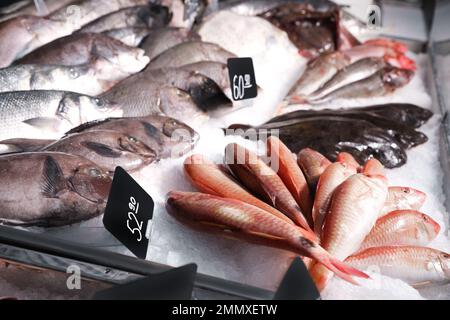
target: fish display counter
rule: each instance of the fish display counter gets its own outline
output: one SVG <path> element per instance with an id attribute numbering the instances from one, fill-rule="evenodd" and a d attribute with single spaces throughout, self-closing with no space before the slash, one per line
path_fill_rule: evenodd
<path id="1" fill-rule="evenodd" d="M 190 299 L 271 299 L 278 296 L 289 274 L 296 272 L 304 276 L 297 292 L 309 291 L 311 297 L 326 299 L 450 299 L 450 195 L 449 98 L 447 94 L 449 39 L 446 17 L 450 7 L 446 1 L 396 1 L 308 0 L 246 1 L 120 0 L 22 1 L 0 7 L 0 257 L 5 269 L 0 280 L 0 296 L 24 299 L 85 299 L 106 297 L 125 288 L 177 279 L 180 290 L 171 289 L 172 297 Z M 81 270 L 83 291 L 72 292 L 66 283 L 71 265 Z M 36 272 L 46 275 L 28 287 L 19 278 L 36 278 Z"/>

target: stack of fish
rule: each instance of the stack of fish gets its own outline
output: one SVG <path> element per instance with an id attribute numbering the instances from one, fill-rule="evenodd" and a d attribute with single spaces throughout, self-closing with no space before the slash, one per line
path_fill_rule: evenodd
<path id="1" fill-rule="evenodd" d="M 406 281 L 414 285 L 450 281 L 450 254 L 425 247 L 440 232 L 440 226 L 430 217 L 418 211 L 425 201 L 425 194 L 412 188 L 389 186 L 382 164 L 374 159 L 370 159 L 362 166 L 348 153 L 340 153 L 334 163 L 318 152 L 308 148 L 301 150 L 297 157 L 276 137 L 272 136 L 267 139 L 267 155 L 270 159 L 270 166 L 254 153 L 237 144 L 227 145 L 224 164 L 214 164 L 202 155 L 192 155 L 185 160 L 184 167 L 187 178 L 203 193 L 173 191 L 169 193 L 166 205 L 168 212 L 181 222 L 199 230 L 221 233 L 225 236 L 285 249 L 312 259 L 304 258 L 319 289 L 323 289 L 333 273 L 349 281 L 354 282 L 350 275 L 365 277 L 363 273 L 348 268 L 348 265 L 364 270 L 376 264 L 383 274 Z M 347 266 L 338 261 L 345 260 Z"/>

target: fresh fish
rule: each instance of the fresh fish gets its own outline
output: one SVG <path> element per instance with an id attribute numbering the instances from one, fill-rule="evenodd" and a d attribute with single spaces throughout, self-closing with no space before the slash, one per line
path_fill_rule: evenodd
<path id="1" fill-rule="evenodd" d="M 102 60 L 96 60 L 90 63 L 74 66 L 43 65 L 39 64 L 17 65 L 2 69 L 0 69 L 0 92 L 38 90 L 51 90 L 70 91 L 93 96 L 98 95 L 107 90 L 127 76 L 125 69 L 121 72 L 104 72 L 108 69 L 103 68 L 104 64 Z"/>
<path id="2" fill-rule="evenodd" d="M 313 117 L 318 115 L 335 116 L 345 116 L 349 115 L 354 116 L 361 113 L 369 115 L 369 116 L 379 118 L 384 121 L 387 120 L 393 121 L 406 126 L 414 128 L 418 128 L 429 120 L 433 114 L 431 111 L 412 104 L 394 103 L 385 104 L 372 106 L 341 109 L 334 109 L 314 110 L 302 109 L 280 115 L 270 120 L 269 123 L 278 122 L 300 118 Z"/>
<path id="3" fill-rule="evenodd" d="M 5 224 L 28 226 L 41 226 L 46 227 L 66 225 L 90 219 L 103 213 L 112 181 L 102 169 L 92 162 L 82 157 L 62 153 L 44 152 L 7 155 L 0 157 L 1 178 L 2 182 L 0 196 L 0 220 Z"/>
<path id="4" fill-rule="evenodd" d="M 196 41 L 189 41 L 177 45 L 165 51 L 152 61 L 148 66 L 149 69 L 156 69 L 163 68 L 168 66 L 173 67 L 178 67 L 202 61 L 212 61 L 226 64 L 228 59 L 236 56 L 215 44 L 206 42 Z"/>
<path id="5" fill-rule="evenodd" d="M 302 98 L 297 96 L 291 96 L 291 102 L 305 102 L 312 104 L 318 104 L 326 102 L 333 101 L 340 99 L 350 99 L 367 98 L 383 96 L 391 94 L 396 90 L 403 87 L 408 84 L 415 72 L 405 69 L 401 69 L 389 66 L 380 70 L 368 77 L 350 84 L 348 84 L 316 99 L 306 99 L 306 101 Z"/>
<path id="6" fill-rule="evenodd" d="M 279 138 L 294 152 L 298 152 L 305 148 L 310 148 L 316 150 L 321 153 L 329 159 L 334 161 L 339 153 L 344 151 L 353 155 L 359 163 L 364 163 L 369 159 L 373 157 L 379 160 L 388 168 L 392 168 L 401 166 L 406 163 L 407 157 L 404 145 L 396 139 L 388 129 L 379 127 L 366 120 L 359 120 L 344 116 L 321 116 L 320 113 L 315 117 L 309 117 L 273 123 L 267 123 L 251 130 L 268 130 L 277 129 L 279 133 Z M 233 134 L 245 134 L 245 131 L 234 130 Z M 419 141 L 425 141 L 422 135 L 418 135 Z M 239 125 L 233 125 L 234 129 L 242 127 Z M 301 139 L 297 138 L 301 135 Z M 246 128 L 249 126 L 242 126 Z"/>
<path id="7" fill-rule="evenodd" d="M 62 8 L 45 17 L 39 17 L 28 15 L 22 15 L 0 23 L 0 67 L 8 67 L 13 61 L 22 57 L 34 50 L 55 40 L 69 35 L 82 26 L 104 15 L 118 10 L 125 7 L 142 4 L 146 4 L 147 0 L 80 0 L 75 5 L 71 5 Z"/>
<path id="8" fill-rule="evenodd" d="M 300 150 L 297 156 L 297 161 L 299 166 L 307 179 L 311 194 L 315 194 L 317 184 L 320 177 L 326 169 L 331 163 L 327 158 L 320 153 L 312 149 L 308 148 L 303 148 L 305 149 Z"/>
<path id="9" fill-rule="evenodd" d="M 254 237 L 262 239 L 277 240 L 284 243 L 294 251 L 303 255 L 313 258 L 334 272 L 339 276 L 348 281 L 355 283 L 351 276 L 367 277 L 365 274 L 353 269 L 349 269 L 343 264 L 333 258 L 317 244 L 300 228 L 294 225 L 290 224 L 255 206 L 234 199 L 222 198 L 207 194 L 171 191 L 168 195 L 166 206 L 169 213 L 182 222 L 218 228 L 224 230 L 231 230 L 232 234 Z"/>
<path id="10" fill-rule="evenodd" d="M 318 99 L 323 96 L 343 86 L 362 79 L 366 78 L 370 76 L 381 69 L 387 66 L 387 63 L 381 58 L 369 57 L 357 61 L 349 65 L 344 67 L 336 73 L 334 75 L 331 79 L 326 82 L 317 90 L 311 93 L 308 97 L 310 99 Z"/>
<path id="11" fill-rule="evenodd" d="M 120 41 L 106 36 L 102 34 L 81 33 L 68 36 L 54 41 L 34 51 L 16 62 L 19 64 L 47 64 L 71 66 L 89 63 L 93 61 L 98 60 L 99 67 L 102 75 L 112 74 L 114 78 L 123 78 L 141 70 L 148 64 L 149 58 L 145 56 L 143 50 L 138 48 L 127 46 Z"/>
<path id="12" fill-rule="evenodd" d="M 9 139 L 0 141 L 0 154 L 14 153 L 25 152 L 29 152 L 38 151 L 42 149 L 46 146 L 56 141 L 55 140 L 41 139 L 12 138 L 14 139 Z"/>
<path id="13" fill-rule="evenodd" d="M 154 151 L 156 152 L 156 159 L 173 158 L 181 157 L 193 149 L 199 139 L 199 135 L 189 126 L 173 118 L 160 115 L 141 117 L 131 118 L 113 118 L 85 123 L 67 132 L 68 135 L 81 132 L 90 132 L 100 130 L 113 130 L 129 136 L 135 137 Z"/>
<path id="14" fill-rule="evenodd" d="M 357 268 L 366 269 L 370 267 L 377 266 L 382 274 L 394 278 L 400 279 L 416 287 L 431 283 L 448 283 L 450 279 L 450 254 L 430 248 L 414 246 L 385 246 L 383 247 L 376 247 L 367 249 L 348 258 L 346 262 Z"/>
<path id="15" fill-rule="evenodd" d="M 350 60 L 343 52 L 338 51 L 336 52 L 324 54 L 316 58 L 309 62 L 304 72 L 294 85 L 290 92 L 291 96 L 293 94 L 301 96 L 307 96 L 314 92 L 324 85 L 329 80 L 340 70 L 349 64 L 350 64 Z"/>
<path id="16" fill-rule="evenodd" d="M 307 181 L 303 173 L 297 163 L 294 155 L 276 136 L 270 136 L 267 140 L 267 151 L 271 158 L 274 157 L 277 159 L 279 167 L 277 173 L 292 195 L 300 207 L 302 212 L 308 220 L 311 216 L 312 200 Z"/>
<path id="17" fill-rule="evenodd" d="M 298 204 L 274 169 L 275 164 L 273 161 L 270 167 L 260 159 L 257 155 L 245 148 L 237 144 L 233 143 L 226 146 L 225 154 L 226 164 L 237 178 L 254 194 L 273 206 L 286 215 L 297 224 L 303 228 L 306 232 L 313 233 L 309 225 Z"/>
<path id="18" fill-rule="evenodd" d="M 372 247 L 376 247 L 396 245 L 402 245 L 425 246 L 436 238 L 440 230 L 440 225 L 430 217 L 427 215 L 418 211 L 410 210 L 396 210 L 378 219 L 373 229 L 366 237 L 360 248 L 362 250 Z"/>
<path id="19" fill-rule="evenodd" d="M 112 174 L 118 165 L 128 171 L 133 171 L 141 168 L 153 162 L 157 156 L 155 151 L 154 151 L 135 137 L 123 134 L 117 131 L 107 130 L 98 130 L 73 134 L 65 137 L 45 147 L 42 151 L 46 151 L 61 152 L 81 156 L 97 164 Z"/>
<path id="20" fill-rule="evenodd" d="M 113 38 L 122 42 L 128 46 L 137 47 L 150 32 L 150 29 L 146 28 L 141 28 L 130 27 L 126 28 L 121 28 L 108 30 L 103 32 L 103 34 L 109 37 Z"/>
<path id="21" fill-rule="evenodd" d="M 143 41 L 140 47 L 145 50 L 145 54 L 152 60 L 159 55 L 165 51 L 182 43 L 192 41 L 201 41 L 200 36 L 196 33 L 188 29 L 182 28 L 178 28 L 169 27 L 157 29 L 152 31 L 148 37 Z"/>
<path id="22" fill-rule="evenodd" d="M 314 200 L 314 203 L 312 211 L 312 216 L 314 223 L 314 230 L 317 235 L 320 236 L 322 229 L 331 201 L 332 195 L 338 186 L 351 176 L 357 173 L 357 167 L 344 163 L 336 162 L 337 163 L 330 164 L 320 176 L 318 182 Z"/>
<path id="23" fill-rule="evenodd" d="M 60 132 L 89 121 L 110 116 L 121 116 L 122 112 L 117 105 L 104 99 L 79 94 L 71 92 L 57 91 L 38 90 L 34 91 L 21 91 L 0 93 L 0 135 L 3 139 L 20 137 L 21 131 L 23 131 L 23 122 L 43 130 Z"/>
<path id="24" fill-rule="evenodd" d="M 242 201 L 257 207 L 287 222 L 292 224 L 293 222 L 283 214 L 271 206 L 252 195 L 236 182 L 225 168 L 221 168 L 219 165 L 215 164 L 202 155 L 194 154 L 194 155 L 187 157 L 184 163 L 184 172 L 194 186 L 198 188 L 202 192 L 225 198 L 230 198 Z"/>
<path id="25" fill-rule="evenodd" d="M 122 9 L 101 17 L 83 26 L 78 32 L 87 33 L 98 33 L 113 29 L 130 27 L 145 28 L 160 28 L 165 26 L 170 20 L 170 15 L 167 7 L 165 7 L 155 4 L 148 5 L 136 6 Z"/>
<path id="26" fill-rule="evenodd" d="M 45 12 L 38 12 L 35 2 L 30 0 L 31 1 L 18 1 L 6 7 L 0 8 L 0 22 L 19 16 L 24 15 L 44 16 L 57 10 L 61 8 L 65 7 L 78 0 L 45 0 Z"/>
<path id="27" fill-rule="evenodd" d="M 426 195 L 424 192 L 408 187 L 393 186 L 389 187 L 387 200 L 381 212 L 380 213 L 380 217 L 389 213 L 390 212 L 398 210 L 419 210 L 424 203 L 426 199 Z"/>
<path id="28" fill-rule="evenodd" d="M 328 213 L 327 214 L 322 233 L 321 244 L 329 253 L 339 259 L 345 259 L 357 251 L 366 237 L 374 226 L 380 212 L 386 200 L 388 191 L 387 180 L 384 176 L 379 175 L 367 176 L 363 174 L 354 174 L 337 187 L 334 191 Z M 323 289 L 332 275 L 320 265 L 316 265 L 311 269 L 311 274 L 319 290 Z"/>

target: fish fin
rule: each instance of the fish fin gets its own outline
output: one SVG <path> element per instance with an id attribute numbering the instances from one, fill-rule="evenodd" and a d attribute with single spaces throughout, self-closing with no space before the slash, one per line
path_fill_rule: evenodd
<path id="1" fill-rule="evenodd" d="M 81 142 L 81 145 L 103 157 L 113 158 L 117 158 L 121 156 L 120 152 L 116 151 L 107 145 L 101 143 L 90 141 L 85 141 Z"/>
<path id="2" fill-rule="evenodd" d="M 62 121 L 59 119 L 55 117 L 35 117 L 37 118 L 33 118 L 25 120 L 23 122 L 29 125 L 39 129 L 49 131 L 58 132 L 61 127 Z"/>
<path id="3" fill-rule="evenodd" d="M 420 287 L 422 287 L 428 285 L 432 283 L 431 281 L 421 281 L 423 282 L 419 282 L 411 284 L 411 286 L 415 288 Z"/>
<path id="4" fill-rule="evenodd" d="M 17 146 L 17 145 L 6 143 L 0 143 L 0 155 L 7 154 L 23 152 L 23 149 Z"/>
<path id="5" fill-rule="evenodd" d="M 247 231 L 245 232 L 248 234 L 254 235 L 256 236 L 265 238 L 273 240 L 286 240 L 286 239 L 282 237 L 278 237 L 273 235 L 268 234 L 259 232 Z"/>
<path id="6" fill-rule="evenodd" d="M 149 123 L 144 121 L 141 121 L 142 126 L 143 124 L 145 134 L 151 138 L 154 138 L 158 136 L 159 135 L 159 131 L 156 127 Z"/>
<path id="7" fill-rule="evenodd" d="M 65 178 L 61 168 L 54 158 L 48 155 L 45 160 L 42 174 L 41 191 L 43 195 L 49 198 L 57 198 L 59 192 L 67 187 Z"/>

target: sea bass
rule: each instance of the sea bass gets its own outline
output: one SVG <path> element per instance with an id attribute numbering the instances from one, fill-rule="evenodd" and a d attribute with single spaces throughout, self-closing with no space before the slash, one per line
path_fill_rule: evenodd
<path id="1" fill-rule="evenodd" d="M 111 116 L 121 116 L 122 112 L 117 105 L 104 99 L 79 94 L 71 92 L 59 91 L 36 90 L 34 91 L 21 91 L 0 93 L 0 134 L 3 139 L 18 137 L 23 129 L 23 122 L 43 130 L 51 131 L 59 133 L 63 133 L 64 131 L 88 121 L 94 120 Z"/>
<path id="2" fill-rule="evenodd" d="M 271 161 L 271 166 L 269 166 L 260 158 L 255 154 L 247 149 L 237 144 L 233 143 L 226 146 L 225 154 L 226 164 L 237 178 L 253 193 L 285 214 L 297 224 L 306 230 L 305 232 L 313 233 L 297 202 L 276 172 L 276 165 L 275 161 Z"/>
<path id="3" fill-rule="evenodd" d="M 357 251 L 366 237 L 373 227 L 386 200 L 388 191 L 387 180 L 384 176 L 379 175 L 367 176 L 363 174 L 354 174 L 337 187 L 332 196 L 331 202 L 322 233 L 321 243 L 325 250 L 339 259 L 345 259 Z M 332 274 L 316 264 L 310 272 L 319 290 L 323 290 Z"/>
<path id="4" fill-rule="evenodd" d="M 44 152 L 0 156 L 1 177 L 2 181 L 0 196 L 0 220 L 6 224 L 29 226 L 41 226 L 46 227 L 66 225 L 90 219 L 103 213 L 112 181 L 105 171 L 92 162 L 81 157 L 62 153 Z"/>
<path id="5" fill-rule="evenodd" d="M 42 151 L 46 151 L 61 152 L 81 156 L 97 164 L 112 174 L 118 165 L 128 171 L 133 171 L 141 168 L 155 161 L 156 156 L 156 152 L 135 137 L 123 134 L 117 131 L 107 130 L 98 130 L 96 131 L 90 131 L 69 135 L 57 141 L 46 146 Z"/>
<path id="6" fill-rule="evenodd" d="M 178 158 L 184 155 L 193 149 L 199 139 L 199 134 L 189 126 L 173 118 L 160 115 L 153 116 L 126 118 L 113 118 L 85 123 L 67 132 L 68 135 L 81 132 L 90 132 L 100 130 L 113 130 L 129 136 L 135 137 L 151 149 L 156 152 L 156 159 L 173 158 Z"/>
<path id="7" fill-rule="evenodd" d="M 168 212 L 176 218 L 183 222 L 192 223 L 206 226 L 210 225 L 229 230 L 238 235 L 241 234 L 245 237 L 247 235 L 262 239 L 266 238 L 273 239 L 283 242 L 293 250 L 303 255 L 313 258 L 346 280 L 353 282 L 351 275 L 363 277 L 368 277 L 366 275 L 356 270 L 346 268 L 346 266 L 333 258 L 317 244 L 300 228 L 284 221 L 256 207 L 234 199 L 216 197 L 216 196 L 198 193 L 178 192 L 169 192 L 166 207 Z"/>
<path id="8" fill-rule="evenodd" d="M 373 229 L 366 237 L 360 249 L 363 250 L 372 247 L 376 247 L 396 245 L 404 245 L 425 246 L 436 238 L 440 230 L 440 225 L 426 214 L 412 210 L 396 210 L 378 219 Z"/>
<path id="9" fill-rule="evenodd" d="M 287 222 L 292 224 L 293 222 L 283 214 L 271 206 L 252 195 L 237 182 L 234 179 L 225 169 L 212 162 L 202 155 L 196 154 L 186 158 L 184 165 L 184 172 L 194 186 L 198 188 L 202 192 L 226 198 L 236 199 L 255 206 Z"/>
<path id="10" fill-rule="evenodd" d="M 379 267 L 381 274 L 394 278 L 400 279 L 416 287 L 431 283 L 448 283 L 450 280 L 450 254 L 430 248 L 414 246 L 386 246 L 382 247 L 376 247 L 367 249 L 352 256 L 346 259 L 346 262 L 357 268 L 365 269 L 375 266 Z"/>

